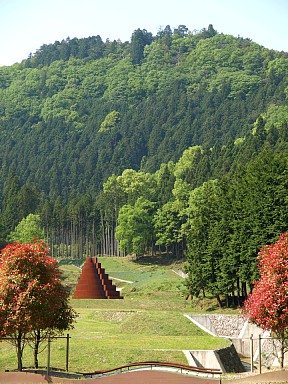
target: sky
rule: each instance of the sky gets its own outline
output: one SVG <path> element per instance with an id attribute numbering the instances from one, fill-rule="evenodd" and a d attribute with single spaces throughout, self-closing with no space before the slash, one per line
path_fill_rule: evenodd
<path id="1" fill-rule="evenodd" d="M 162 28 L 169 24 L 172 30 L 180 25 L 184 25 L 191 31 L 207 28 L 210 23 L 218 32 L 251 39 L 257 43 L 267 48 L 288 52 L 288 0 L 163 0 L 16 0 L 0 0 L 0 66 L 11 65 L 28 57 L 30 53 L 34 53 L 44 44 L 49 44 L 68 38 L 79 38 L 100 35 L 104 42 L 108 37 L 110 40 L 119 39 L 123 42 L 129 40 L 134 30 L 139 29 L 145 29 L 155 35 Z"/>

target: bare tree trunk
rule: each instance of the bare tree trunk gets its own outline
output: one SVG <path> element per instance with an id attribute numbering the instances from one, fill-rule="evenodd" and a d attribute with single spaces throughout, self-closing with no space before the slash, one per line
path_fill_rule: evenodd
<path id="1" fill-rule="evenodd" d="M 246 282 L 242 282 L 242 294 L 245 299 L 246 299 L 248 295 L 247 292 L 247 287 Z"/>
<path id="2" fill-rule="evenodd" d="M 91 256 L 96 256 L 97 252 L 96 245 L 95 247 L 96 243 L 95 228 L 95 220 L 93 220 L 92 223 L 92 232 L 91 249 Z"/>
<path id="3" fill-rule="evenodd" d="M 285 332 L 281 330 L 279 339 L 280 341 L 280 354 L 279 361 L 281 370 L 282 369 L 284 368 L 284 364 L 285 348 L 285 341 L 286 343 Z"/>
<path id="4" fill-rule="evenodd" d="M 219 295 L 216 295 L 216 297 L 219 308 L 222 308 L 223 307 L 221 299 Z"/>
<path id="5" fill-rule="evenodd" d="M 241 293 L 240 284 L 240 280 L 238 276 L 237 279 L 237 303 L 239 307 L 241 303 L 240 302 Z"/>
<path id="6" fill-rule="evenodd" d="M 22 334 L 20 331 L 17 337 L 17 354 L 18 370 L 21 371 L 22 371 L 23 367 L 22 365 L 23 347 Z"/>
<path id="7" fill-rule="evenodd" d="M 86 257 L 92 256 L 91 255 L 89 244 L 89 236 L 90 224 L 89 222 L 87 223 L 86 221 L 86 225 L 85 228 L 86 226 L 85 237 L 85 249 Z"/>
<path id="8" fill-rule="evenodd" d="M 102 214 L 101 216 L 101 243 L 102 243 L 100 247 L 102 255 L 106 254 L 105 253 L 105 232 L 104 219 Z"/>
<path id="9" fill-rule="evenodd" d="M 34 367 L 37 368 L 39 367 L 38 356 L 39 352 L 39 348 L 41 336 L 40 330 L 38 330 L 36 334 L 36 336 L 34 344 Z"/>
<path id="10" fill-rule="evenodd" d="M 66 256 L 68 259 L 70 255 L 69 254 L 69 238 L 68 227 L 66 227 L 65 243 L 66 255 Z"/>

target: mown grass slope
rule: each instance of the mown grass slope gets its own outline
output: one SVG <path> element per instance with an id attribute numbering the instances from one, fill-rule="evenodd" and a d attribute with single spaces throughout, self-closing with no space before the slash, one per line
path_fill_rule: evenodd
<path id="1" fill-rule="evenodd" d="M 71 336 L 69 362 L 70 370 L 76 372 L 91 372 L 95 370 L 113 367 L 127 363 L 147 360 L 170 361 L 182 363 L 187 363 L 182 350 L 197 349 L 215 349 L 227 345 L 226 340 L 211 337 L 198 328 L 185 317 L 184 313 L 191 313 L 192 309 L 185 299 L 185 292 L 184 279 L 172 271 L 184 267 L 182 262 L 175 263 L 168 259 L 159 257 L 155 259 L 147 257 L 139 260 L 132 260 L 128 258 L 100 257 L 99 261 L 121 291 L 125 299 L 119 300 L 71 300 L 71 304 L 79 314 L 75 328 L 69 332 Z M 63 282 L 74 289 L 81 271 L 80 267 L 84 260 L 60 260 L 59 264 L 63 274 Z M 64 339 L 59 339 L 52 342 L 51 353 L 51 365 L 56 368 L 65 369 L 66 344 Z M 0 371 L 16 368 L 16 354 L 11 345 L 3 341 L 0 345 Z M 24 366 L 32 367 L 33 363 L 33 350 L 27 347 L 24 354 Z M 45 350 L 40 355 L 40 365 L 45 367 L 47 363 L 47 354 Z"/>

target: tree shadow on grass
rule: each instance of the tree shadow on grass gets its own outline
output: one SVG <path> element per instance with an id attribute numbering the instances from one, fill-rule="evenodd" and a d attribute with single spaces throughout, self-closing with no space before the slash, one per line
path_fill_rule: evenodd
<path id="1" fill-rule="evenodd" d="M 184 259 L 180 260 L 175 258 L 176 257 L 172 254 L 162 253 L 154 255 L 149 255 L 139 256 L 132 261 L 136 264 L 141 265 L 145 265 L 149 266 L 153 265 L 164 266 L 169 266 L 175 264 L 175 262 L 182 262 L 186 261 Z"/>

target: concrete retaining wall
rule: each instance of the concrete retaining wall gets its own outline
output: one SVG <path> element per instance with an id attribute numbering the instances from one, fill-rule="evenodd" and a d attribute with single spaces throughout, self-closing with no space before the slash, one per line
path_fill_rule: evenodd
<path id="1" fill-rule="evenodd" d="M 209 368 L 217 369 L 221 369 L 225 373 L 237 372 L 237 373 L 245 371 L 236 350 L 232 343 L 229 347 L 224 348 L 216 350 L 196 350 L 190 351 L 192 358 L 194 362 L 195 366 Z"/>
<path id="2" fill-rule="evenodd" d="M 233 344 L 238 354 L 243 357 L 251 357 L 251 335 L 253 335 L 253 350 L 256 358 L 258 347 L 258 339 L 259 335 L 263 335 L 263 330 L 255 325 L 249 323 L 245 319 L 240 316 L 234 315 L 185 315 L 187 317 L 202 329 L 207 332 L 216 336 L 224 337 L 229 339 Z"/>
<path id="3" fill-rule="evenodd" d="M 206 332 L 214 336 L 217 336 L 216 330 L 211 321 L 209 315 L 185 315 L 187 318 L 200 328 Z"/>

